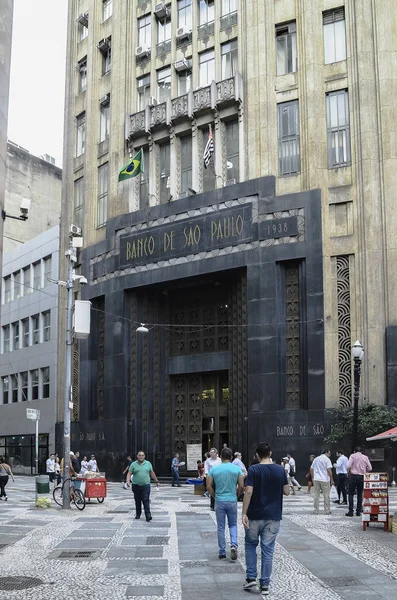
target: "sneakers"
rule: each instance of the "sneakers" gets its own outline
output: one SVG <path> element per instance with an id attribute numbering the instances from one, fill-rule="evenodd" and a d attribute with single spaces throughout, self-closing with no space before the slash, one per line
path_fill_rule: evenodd
<path id="1" fill-rule="evenodd" d="M 269 595 L 269 588 L 267 586 L 261 585 L 260 588 L 260 592 L 263 598 L 264 597 L 268 597 Z"/>
<path id="2" fill-rule="evenodd" d="M 352 514 L 354 513 L 349 512 L 345 513 L 345 516 L 349 517 L 353 517 L 354 515 Z"/>
<path id="3" fill-rule="evenodd" d="M 244 584 L 243 588 L 245 591 L 249 591 L 257 586 L 257 584 L 256 579 L 246 579 L 246 583 Z"/>
<path id="4" fill-rule="evenodd" d="M 222 560 L 226 560 L 226 558 L 227 558 L 225 554 L 221 554 L 223 555 L 219 555 L 219 559 Z"/>
<path id="5" fill-rule="evenodd" d="M 235 561 L 236 559 L 237 561 L 237 550 L 236 546 L 231 546 L 231 560 Z"/>

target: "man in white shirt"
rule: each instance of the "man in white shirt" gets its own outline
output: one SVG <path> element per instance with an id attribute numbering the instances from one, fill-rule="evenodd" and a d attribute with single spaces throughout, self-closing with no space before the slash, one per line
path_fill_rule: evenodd
<path id="1" fill-rule="evenodd" d="M 337 480 L 337 484 L 338 500 L 335 500 L 335 503 L 347 505 L 347 494 L 346 490 L 347 476 L 347 468 L 348 458 L 344 454 L 343 450 L 338 450 L 336 454 L 337 454 L 337 461 L 334 465 L 336 470 Z M 340 500 L 342 495 L 343 501 Z"/>
<path id="2" fill-rule="evenodd" d="M 91 468 L 90 470 L 93 472 L 99 472 L 96 459 L 95 460 L 95 455 L 91 455 L 91 458 L 89 462 L 88 461 L 88 466 L 92 467 Z"/>
<path id="3" fill-rule="evenodd" d="M 46 464 L 46 472 L 49 476 L 50 483 L 51 481 L 52 483 L 55 479 L 55 455 L 51 454 L 49 458 L 47 459 Z"/>
<path id="4" fill-rule="evenodd" d="M 222 463 L 221 459 L 218 456 L 218 452 L 216 448 L 210 448 L 210 455 L 204 463 L 204 475 L 206 479 L 211 468 Z M 212 511 L 215 511 L 215 498 L 211 494 L 210 499 L 210 506 Z"/>
<path id="5" fill-rule="evenodd" d="M 325 449 L 322 453 L 314 459 L 310 469 L 310 471 L 314 486 L 314 514 L 319 514 L 319 504 L 320 492 L 323 492 L 324 502 L 324 510 L 326 515 L 332 514 L 330 508 L 330 486 L 334 485 L 332 471 L 332 464 L 330 460 L 331 451 L 329 449 Z"/>
<path id="6" fill-rule="evenodd" d="M 240 467 L 242 471 L 244 476 L 248 475 L 247 474 L 247 470 L 245 465 L 242 461 L 242 454 L 238 452 L 236 452 L 234 453 L 234 457 L 233 464 L 234 464 Z"/>
<path id="7" fill-rule="evenodd" d="M 296 464 L 295 460 L 291 455 L 289 452 L 287 455 L 290 467 L 290 472 L 291 482 L 293 486 L 297 486 L 299 492 L 301 489 L 301 487 L 299 483 L 295 477 L 296 473 Z"/>

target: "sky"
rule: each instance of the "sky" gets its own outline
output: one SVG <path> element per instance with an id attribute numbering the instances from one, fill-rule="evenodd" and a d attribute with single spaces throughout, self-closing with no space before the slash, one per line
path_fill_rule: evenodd
<path id="1" fill-rule="evenodd" d="M 63 123 L 64 115 L 64 92 L 66 49 L 67 10 L 68 0 L 14 0 L 14 8 L 8 128 L 8 139 L 28 150 L 32 154 L 37 155 L 48 154 L 55 157 L 57 166 L 62 166 Z"/>

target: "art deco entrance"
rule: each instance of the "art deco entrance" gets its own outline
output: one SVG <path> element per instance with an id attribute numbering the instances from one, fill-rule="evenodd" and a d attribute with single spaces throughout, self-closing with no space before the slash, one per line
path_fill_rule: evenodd
<path id="1" fill-rule="evenodd" d="M 185 460 L 186 444 L 202 444 L 202 450 L 203 454 L 213 446 L 220 449 L 224 443 L 229 443 L 229 399 L 228 376 L 227 372 L 211 372 L 176 376 L 172 378 L 173 420 L 173 451 L 180 454 L 181 460 Z"/>

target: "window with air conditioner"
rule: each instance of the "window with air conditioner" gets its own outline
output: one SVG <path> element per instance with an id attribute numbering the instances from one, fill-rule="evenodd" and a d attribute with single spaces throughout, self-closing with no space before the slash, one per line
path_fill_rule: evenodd
<path id="1" fill-rule="evenodd" d="M 171 49 L 171 21 L 170 16 L 163 19 L 157 21 L 157 45 L 163 47 L 163 46 L 167 48 L 168 52 Z M 169 50 L 168 49 L 169 45 Z"/>
<path id="2" fill-rule="evenodd" d="M 326 94 L 327 132 L 328 167 L 331 168 L 348 166 L 351 162 L 350 145 L 349 103 L 347 90 L 342 90 Z"/>
<path id="3" fill-rule="evenodd" d="M 237 71 L 238 65 L 238 47 L 237 40 L 232 40 L 232 41 L 225 43 L 221 45 L 221 63 L 222 73 L 221 75 L 222 79 L 227 79 L 235 76 Z"/>
<path id="4" fill-rule="evenodd" d="M 97 227 L 101 227 L 105 224 L 107 220 L 108 198 L 108 163 L 106 163 L 98 168 L 98 191 L 97 214 Z"/>
<path id="5" fill-rule="evenodd" d="M 344 7 L 338 8 L 323 12 L 323 25 L 324 47 L 324 60 L 325 64 L 329 64 L 345 60 L 346 58 L 346 39 L 345 16 L 345 11 Z"/>
<path id="6" fill-rule="evenodd" d="M 298 100 L 278 104 L 278 150 L 279 172 L 280 176 L 298 173 L 300 170 L 300 146 L 299 123 L 299 117 Z"/>
<path id="7" fill-rule="evenodd" d="M 110 122 L 110 97 L 108 102 L 100 105 L 100 140 L 99 138 L 100 143 L 104 141 L 109 138 Z"/>
<path id="8" fill-rule="evenodd" d="M 86 57 L 78 63 L 79 78 L 79 82 L 78 93 L 82 93 L 86 91 L 87 85 L 87 59 Z"/>
<path id="9" fill-rule="evenodd" d="M 296 22 L 292 20 L 292 22 L 276 26 L 276 50 L 277 72 L 278 76 L 297 71 L 297 47 L 296 26 Z"/>
<path id="10" fill-rule="evenodd" d="M 214 50 L 209 50 L 211 51 L 204 52 L 199 55 L 199 82 L 200 86 L 205 86 L 210 84 L 212 80 L 215 80 L 215 54 Z"/>
<path id="11" fill-rule="evenodd" d="M 146 75 L 137 79 L 137 111 L 141 111 L 145 109 L 149 102 L 150 94 L 150 75 Z"/>
<path id="12" fill-rule="evenodd" d="M 88 38 L 88 24 L 86 25 L 80 22 L 78 22 L 78 37 L 79 41 L 83 41 L 87 36 Z"/>
<path id="13" fill-rule="evenodd" d="M 171 67 L 167 67 L 158 71 L 157 72 L 157 99 L 159 103 L 164 102 L 171 96 Z"/>

